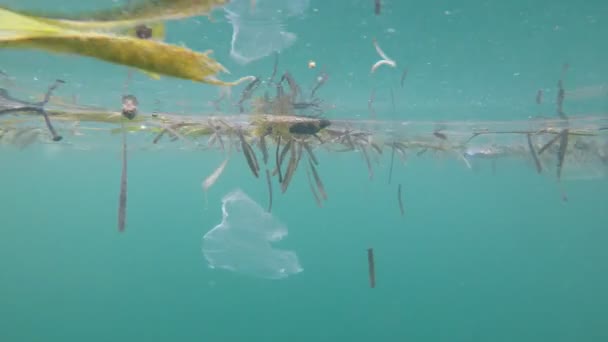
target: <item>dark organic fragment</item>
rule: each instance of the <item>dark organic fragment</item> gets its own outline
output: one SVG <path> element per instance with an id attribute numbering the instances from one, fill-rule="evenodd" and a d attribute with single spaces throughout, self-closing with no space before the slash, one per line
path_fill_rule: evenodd
<path id="1" fill-rule="evenodd" d="M 373 248 L 368 248 L 367 252 L 368 256 L 368 270 L 369 278 L 370 288 L 375 288 L 376 283 L 375 276 L 375 268 L 374 253 Z"/>
<path id="2" fill-rule="evenodd" d="M 321 119 L 319 120 L 309 121 L 303 122 L 299 122 L 294 124 L 289 127 L 289 132 L 293 134 L 312 135 L 316 134 L 322 129 L 327 127 L 331 125 L 330 121 L 326 119 Z"/>
<path id="3" fill-rule="evenodd" d="M 61 141 L 63 137 L 57 134 L 50 120 L 48 113 L 44 107 L 48 103 L 53 92 L 60 84 L 65 84 L 65 81 L 58 79 L 48 88 L 43 101 L 39 102 L 32 102 L 24 101 L 11 97 L 5 89 L 0 88 L 0 116 L 7 114 L 33 112 L 42 115 L 45 121 L 46 126 L 50 133 L 53 141 Z"/>

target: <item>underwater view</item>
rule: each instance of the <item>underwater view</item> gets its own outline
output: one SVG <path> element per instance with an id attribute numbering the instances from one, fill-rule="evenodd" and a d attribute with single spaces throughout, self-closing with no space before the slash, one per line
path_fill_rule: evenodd
<path id="1" fill-rule="evenodd" d="M 0 342 L 45 341 L 548 341 L 608 341 L 608 181 L 608 3 L 604 0 L 474 1 L 326 0 L 0 0 L 0 254 Z"/>

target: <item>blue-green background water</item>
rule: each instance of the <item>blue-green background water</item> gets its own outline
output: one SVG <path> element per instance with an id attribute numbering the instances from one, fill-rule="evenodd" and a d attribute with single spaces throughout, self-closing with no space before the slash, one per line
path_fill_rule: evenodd
<path id="1" fill-rule="evenodd" d="M 607 208 L 605 198 L 608 188 L 605 179 L 563 182 L 570 201 L 561 202 L 559 187 L 551 176 L 537 176 L 528 163 L 498 160 L 494 174 L 488 161 L 468 171 L 459 160 L 418 159 L 395 168 L 392 185 L 387 185 L 388 162 L 375 167 L 375 178 L 370 182 L 361 155 L 319 152 L 320 170 L 330 197 L 323 209 L 317 208 L 301 171 L 285 195 L 276 196 L 273 214 L 288 226 L 289 234 L 277 247 L 296 250 L 305 271 L 282 280 L 265 280 L 208 268 L 201 252 L 201 237 L 221 221 L 221 197 L 237 187 L 265 206 L 267 194 L 264 182 L 252 178 L 243 160 L 234 161 L 209 193 L 207 207 L 199 184 L 223 159 L 219 153 L 178 150 L 132 151 L 129 158 L 129 199 L 127 232 L 116 232 L 116 211 L 120 170 L 119 138 L 115 148 L 86 151 L 67 149 L 49 153 L 47 146 L 36 145 L 24 150 L 2 148 L 0 187 L 0 341 L 395 341 L 608 341 Z M 331 78 L 320 96 L 339 107 L 327 116 L 366 117 L 370 88 L 377 88 L 380 119 L 459 120 L 524 119 L 538 111 L 533 101 L 537 88 L 546 88 L 552 101 L 563 62 L 570 62 L 566 87 L 602 84 L 608 79 L 606 38 L 608 5 L 605 1 L 554 1 L 416 2 L 386 1 L 383 15 L 374 17 L 372 1 L 312 1 L 304 16 L 288 20 L 288 30 L 299 35 L 295 45 L 281 53 L 280 70 L 290 70 L 300 82 L 311 84 L 317 73 L 305 67 L 310 58 L 327 69 Z M 0 51 L 0 68 L 40 93 L 53 78 L 66 78 L 67 85 L 59 94 L 68 97 L 77 92 L 82 102 L 114 106 L 119 100 L 127 68 L 83 58 L 49 55 L 38 51 Z M 214 49 L 214 56 L 232 71 L 224 80 L 247 74 L 269 75 L 272 67 L 272 56 L 241 67 L 228 57 L 231 30 L 219 11 L 213 24 L 203 17 L 169 24 L 167 40 L 199 50 Z M 181 100 L 201 109 L 218 94 L 214 87 L 165 78 L 155 82 L 139 74 L 131 88 L 146 110 L 153 110 L 155 98 L 169 111 Z M 0 3 L 13 8 L 100 8 L 112 5 L 111 1 L 12 1 Z M 374 35 L 399 66 L 396 70 L 381 69 L 371 78 L 369 68 L 377 59 L 370 40 Z M 608 99 L 565 103 L 570 113 L 607 112 Z M 373 246 L 376 256 L 377 288 L 368 287 L 366 249 Z M 400 218 L 395 195 L 397 182 L 403 185 L 406 216 Z M 410 68 L 405 89 L 399 88 L 400 67 Z M 391 112 L 388 88 L 395 87 L 398 111 Z"/>

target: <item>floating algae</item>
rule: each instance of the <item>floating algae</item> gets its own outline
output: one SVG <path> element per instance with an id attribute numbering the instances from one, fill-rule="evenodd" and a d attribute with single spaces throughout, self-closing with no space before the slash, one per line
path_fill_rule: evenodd
<path id="1" fill-rule="evenodd" d="M 236 190 L 224 196 L 222 203 L 223 218 L 221 223 L 204 235 L 202 250 L 210 268 L 220 268 L 251 276 L 270 279 L 281 279 L 302 271 L 297 255 L 294 251 L 276 249 L 272 247 L 272 243 L 277 242 L 288 235 L 287 228 L 274 217 L 240 190 Z"/>
<path id="2" fill-rule="evenodd" d="M 140 25 L 156 23 L 168 20 L 174 20 L 203 15 L 207 15 L 215 8 L 225 5 L 228 0 L 200 0 L 196 1 L 188 0 L 146 0 L 142 1 L 131 1 L 126 5 L 114 8 L 81 13 L 66 13 L 62 14 L 37 11 L 19 11 L 22 15 L 35 16 L 39 20 L 57 26 L 72 30 L 105 31 L 117 32 Z"/>
<path id="3" fill-rule="evenodd" d="M 88 130 L 86 137 L 79 136 L 73 143 L 80 144 L 88 138 L 95 139 L 93 132 L 101 134 L 117 134 L 126 130 L 133 133 L 133 137 L 149 138 L 156 148 L 168 142 L 176 142 L 184 148 L 195 150 L 220 150 L 227 154 L 233 150 L 243 155 L 240 167 L 249 168 L 255 178 L 261 173 L 260 157 L 266 167 L 272 163 L 271 178 L 277 176 L 281 193 L 285 193 L 296 172 L 310 172 L 309 186 L 318 203 L 326 198 L 325 183 L 331 188 L 331 181 L 321 181 L 317 168 L 320 163 L 315 151 L 325 150 L 324 158 L 332 158 L 336 154 L 347 152 L 360 153 L 365 163 L 352 172 L 363 172 L 366 168 L 369 175 L 373 174 L 372 164 L 380 164 L 385 155 L 393 165 L 395 153 L 402 161 L 420 158 L 454 158 L 470 168 L 486 159 L 493 163 L 496 158 L 519 159 L 531 164 L 531 149 L 537 152 L 538 163 L 549 171 L 564 168 L 559 174 L 560 179 L 608 178 L 608 122 L 604 115 L 580 114 L 567 120 L 539 118 L 535 120 L 444 122 L 412 122 L 345 119 L 326 119 L 317 114 L 298 114 L 296 98 L 301 90 L 289 72 L 285 72 L 279 82 L 264 82 L 259 86 L 268 88 L 262 97 L 247 96 L 255 101 L 249 114 L 216 116 L 211 113 L 192 115 L 176 115 L 159 112 L 142 113 L 126 123 L 124 129 L 115 127 L 122 124 L 120 112 L 102 109 L 58 105 L 48 109 L 49 116 L 65 131 L 77 123 L 92 123 L 79 126 L 79 130 Z M 19 112 L 19 118 L 3 120 L 0 130 L 0 143 L 14 145 L 14 137 L 33 122 L 28 112 Z M 568 157 L 566 163 L 557 164 L 553 161 L 555 154 Z M 304 169 L 296 167 L 304 154 Z M 564 135 L 568 135 L 568 144 L 556 143 L 559 139 L 565 140 Z M 272 201 L 272 183 L 269 187 L 269 202 Z M 277 61 L 270 79 L 277 75 Z M 206 183 L 209 187 L 217 179 L 213 177 Z M 287 80 L 288 89 L 281 86 Z M 262 156 L 256 156 L 259 149 Z M 393 153 L 385 153 L 388 148 Z"/>
<path id="4" fill-rule="evenodd" d="M 245 77 L 233 82 L 226 82 L 216 79 L 215 75 L 221 72 L 228 72 L 221 64 L 209 57 L 211 50 L 201 53 L 180 46 L 172 45 L 153 40 L 91 32 L 84 32 L 69 30 L 43 22 L 33 17 L 24 16 L 4 9 L 0 9 L 0 47 L 15 48 L 30 48 L 59 53 L 77 54 L 102 60 L 109 62 L 133 67 L 149 73 L 154 73 L 216 85 L 227 86 L 233 86 L 251 78 Z"/>

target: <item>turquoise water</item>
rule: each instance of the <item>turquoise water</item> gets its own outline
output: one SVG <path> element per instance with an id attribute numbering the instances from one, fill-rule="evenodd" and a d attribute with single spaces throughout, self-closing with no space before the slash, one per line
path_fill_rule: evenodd
<path id="1" fill-rule="evenodd" d="M 565 203 L 553 175 L 535 175 L 532 164 L 516 160 L 478 161 L 468 170 L 459 159 L 412 158 L 404 165 L 397 163 L 389 186 L 387 157 L 374 166 L 375 176 L 370 182 L 364 160 L 359 154 L 319 151 L 320 169 L 329 197 L 323 208 L 316 207 L 303 172 L 298 172 L 285 195 L 275 194 L 272 215 L 286 226 L 289 234 L 275 248 L 295 251 L 304 271 L 276 281 L 208 267 L 202 252 L 202 236 L 222 221 L 221 197 L 239 187 L 264 208 L 267 202 L 266 182 L 252 177 L 243 158 L 235 158 L 205 198 L 200 184 L 224 159 L 219 152 L 174 149 L 130 151 L 128 222 L 125 234 L 116 231 L 116 215 L 121 163 L 120 139 L 115 135 L 105 146 L 82 149 L 35 144 L 24 149 L 2 146 L 0 193 L 0 341 L 499 341 L 608 341 L 607 242 L 606 178 L 563 181 L 569 199 Z M 303 14 L 287 19 L 287 30 L 297 34 L 296 43 L 280 52 L 280 71 L 288 70 L 308 88 L 322 67 L 331 76 L 319 95 L 337 108 L 324 114 L 330 118 L 368 118 L 367 102 L 374 87 L 379 120 L 520 120 L 539 113 L 533 98 L 539 88 L 547 89 L 547 102 L 540 111 L 552 116 L 555 86 L 564 62 L 571 64 L 565 79 L 567 89 L 605 84 L 608 77 L 606 40 L 608 2 L 536 1 L 480 1 L 416 3 L 386 0 L 380 17 L 373 14 L 373 1 L 312 1 Z M 41 94 L 56 77 L 67 81 L 57 94 L 67 99 L 77 94 L 79 103 L 118 107 L 128 68 L 81 57 L 48 54 L 36 51 L 0 50 L 0 68 L 33 94 Z M 242 66 L 229 58 L 231 30 L 220 9 L 211 23 L 204 17 L 169 23 L 167 40 L 201 51 L 209 49 L 232 73 L 221 78 L 234 79 L 246 74 L 269 75 L 274 61 L 272 55 Z M 214 87 L 166 77 L 156 82 L 136 73 L 129 90 L 138 96 L 142 111 L 165 110 L 179 114 L 207 110 L 218 92 Z M 72 10 L 113 6 L 113 1 L 18 1 L 0 1 L 9 8 Z M 606 95 L 582 100 L 565 100 L 570 114 L 607 113 L 608 99 Z M 371 77 L 368 69 L 378 59 L 370 39 L 376 36 L 384 51 L 398 62 L 397 69 L 381 68 Z M 369 289 L 366 248 L 375 248 L 376 288 Z M 402 184 L 405 216 L 401 218 L 396 198 L 396 184 Z M 398 85 L 403 66 L 410 70 L 403 89 Z M 390 87 L 395 92 L 395 111 L 390 101 Z M 308 60 L 316 60 L 317 69 L 308 69 Z"/>

